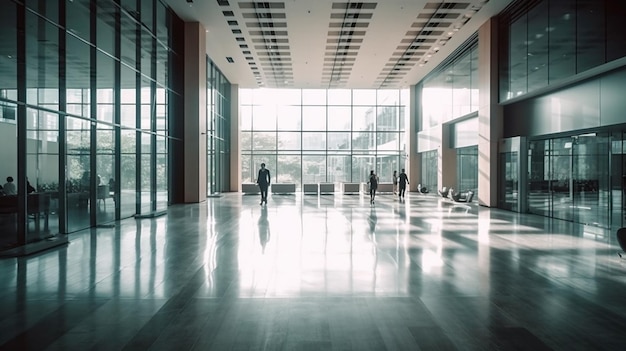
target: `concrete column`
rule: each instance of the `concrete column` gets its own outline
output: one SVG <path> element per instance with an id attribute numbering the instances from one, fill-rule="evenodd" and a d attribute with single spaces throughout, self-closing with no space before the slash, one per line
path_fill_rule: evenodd
<path id="1" fill-rule="evenodd" d="M 502 108 L 498 103 L 498 33 L 497 22 L 496 18 L 491 18 L 480 27 L 478 33 L 478 54 L 479 104 L 478 117 L 479 121 L 478 164 L 478 200 L 480 205 L 490 207 L 497 207 L 498 172 L 498 144 L 502 136 L 503 112 Z"/>
<path id="2" fill-rule="evenodd" d="M 184 187 L 184 202 L 191 203 L 206 201 L 207 191 L 207 137 L 206 133 L 207 107 L 207 96 L 206 45 L 206 30 L 199 22 L 185 22 L 184 74 Z"/>
<path id="3" fill-rule="evenodd" d="M 438 149 L 438 189 L 442 189 L 443 187 L 454 188 L 455 190 L 459 190 L 457 186 L 457 160 L 456 149 L 451 147 L 451 134 L 450 130 L 453 126 L 450 124 L 439 124 L 440 131 L 439 136 L 440 136 L 441 144 Z"/>
<path id="4" fill-rule="evenodd" d="M 421 156 L 418 152 L 417 140 L 417 136 L 419 129 L 419 121 L 421 121 L 421 109 L 418 105 L 421 98 L 417 95 L 421 93 L 421 89 L 416 89 L 416 85 L 412 85 L 410 88 L 409 117 L 408 129 L 405 137 L 408 143 L 406 151 L 408 155 L 406 169 L 407 174 L 409 178 L 409 191 L 417 191 L 417 186 L 421 181 Z"/>
<path id="5" fill-rule="evenodd" d="M 230 101 L 230 110 L 231 114 L 230 133 L 230 143 L 231 141 L 230 150 L 230 191 L 235 192 L 241 192 L 241 144 L 240 140 L 241 130 L 241 118 L 239 108 L 239 86 L 235 84 L 231 84 Z"/>

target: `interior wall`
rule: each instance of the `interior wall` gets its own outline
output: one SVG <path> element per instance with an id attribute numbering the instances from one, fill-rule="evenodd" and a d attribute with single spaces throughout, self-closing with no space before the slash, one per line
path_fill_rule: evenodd
<path id="1" fill-rule="evenodd" d="M 503 133 L 505 138 L 517 136 L 537 136 L 607 126 L 624 123 L 626 114 L 626 101 L 623 97 L 623 93 L 626 89 L 626 66 L 622 68 L 576 85 L 548 94 L 504 106 L 505 120 Z"/>

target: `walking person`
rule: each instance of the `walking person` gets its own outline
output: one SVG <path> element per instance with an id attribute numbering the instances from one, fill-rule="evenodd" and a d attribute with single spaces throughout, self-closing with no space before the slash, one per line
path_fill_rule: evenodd
<path id="1" fill-rule="evenodd" d="M 375 203 L 375 197 L 378 184 L 378 178 L 376 174 L 375 175 L 374 170 L 371 170 L 370 173 L 368 182 L 369 186 L 370 194 L 370 203 L 373 204 Z"/>
<path id="2" fill-rule="evenodd" d="M 397 170 L 396 172 L 394 169 L 392 178 L 393 188 L 393 193 L 394 195 L 397 194 L 398 190 L 398 181 Z"/>
<path id="3" fill-rule="evenodd" d="M 263 205 L 263 203 L 267 204 L 267 198 L 268 188 L 271 182 L 271 177 L 269 169 L 265 169 L 265 163 L 261 163 L 261 167 L 258 172 L 257 183 L 259 186 L 261 194 L 261 201 L 260 205 Z"/>
<path id="4" fill-rule="evenodd" d="M 402 169 L 400 174 L 399 177 L 399 190 L 398 195 L 400 200 L 404 198 L 407 184 L 409 184 L 408 178 L 405 172 L 405 169 Z"/>

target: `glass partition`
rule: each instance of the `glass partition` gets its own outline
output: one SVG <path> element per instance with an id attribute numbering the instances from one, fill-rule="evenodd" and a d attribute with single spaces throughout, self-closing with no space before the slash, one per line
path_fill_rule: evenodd
<path id="1" fill-rule="evenodd" d="M 528 195 L 529 211 L 540 215 L 602 227 L 610 227 L 610 214 L 611 190 L 609 161 L 610 157 L 609 136 L 598 132 L 568 137 L 545 140 L 533 141 L 529 144 L 529 191 Z"/>

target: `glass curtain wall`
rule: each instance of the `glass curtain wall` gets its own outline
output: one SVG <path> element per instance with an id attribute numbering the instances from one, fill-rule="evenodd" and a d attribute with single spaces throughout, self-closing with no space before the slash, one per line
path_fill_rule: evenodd
<path id="1" fill-rule="evenodd" d="M 471 146 L 457 149 L 457 179 L 458 191 L 464 192 L 471 189 L 475 194 L 478 187 L 478 146 Z"/>
<path id="2" fill-rule="evenodd" d="M 529 212 L 544 216 L 557 218 L 579 223 L 583 223 L 606 228 L 610 227 L 610 209 L 611 195 L 610 168 L 611 151 L 609 134 L 597 133 L 592 133 L 553 139 L 532 141 L 529 145 Z M 620 164 L 614 166 L 619 168 Z"/>
<path id="3" fill-rule="evenodd" d="M 230 190 L 230 168 L 229 164 L 230 154 L 230 91 L 231 87 L 230 83 L 214 64 L 207 58 L 207 131 L 207 196 L 221 192 Z"/>
<path id="4" fill-rule="evenodd" d="M 442 124 L 475 113 L 478 109 L 478 58 L 477 37 L 474 36 L 447 59 L 441 66 L 436 69 L 417 86 L 421 89 L 420 104 L 422 109 L 421 118 L 418 122 L 423 137 L 428 138 L 429 131 Z M 460 190 L 477 189 L 477 182 L 478 166 L 477 157 L 478 123 L 470 123 L 461 121 L 456 123 L 464 126 L 459 128 L 455 137 L 457 152 L 457 184 Z M 422 185 L 432 190 L 444 185 L 437 185 L 437 150 L 421 151 Z"/>
<path id="5" fill-rule="evenodd" d="M 626 29 L 626 3 L 621 1 L 559 0 L 543 0 L 534 2 L 520 1 L 500 16 L 503 41 L 500 54 L 500 100 L 505 101 L 531 92 L 606 63 L 626 56 L 626 40 L 622 34 Z"/>
<path id="6" fill-rule="evenodd" d="M 74 1 L 47 0 L 22 2 L 5 1 L 0 16 L 0 39 L 3 44 L 0 50 L 0 132 L 5 150 L 0 157 L 3 190 L 0 194 L 0 248 L 13 247 L 108 222 L 145 211 L 154 211 L 167 205 L 167 171 L 168 97 L 172 94 L 166 72 L 169 57 L 177 54 L 168 47 L 172 33 L 172 23 L 179 20 L 159 0 L 149 1 L 130 0 Z M 7 176 L 11 177 L 18 190 L 17 194 L 5 186 Z"/>
<path id="7" fill-rule="evenodd" d="M 422 187 L 426 187 L 430 193 L 435 193 L 438 189 L 438 178 L 437 174 L 438 164 L 438 150 L 430 150 L 432 151 L 423 152 L 421 156 L 421 162 L 422 166 L 421 171 L 421 181 Z"/>
<path id="8" fill-rule="evenodd" d="M 391 182 L 393 171 L 406 167 L 406 145 L 405 129 L 408 100 L 408 90 L 331 90 L 301 89 L 287 90 L 257 89 L 241 91 L 241 104 L 242 182 L 255 182 L 257 170 L 262 162 L 272 171 L 274 181 L 280 183 L 294 183 L 299 187 L 304 183 L 333 182 L 364 182 L 372 168 L 379 175 L 381 182 Z"/>

